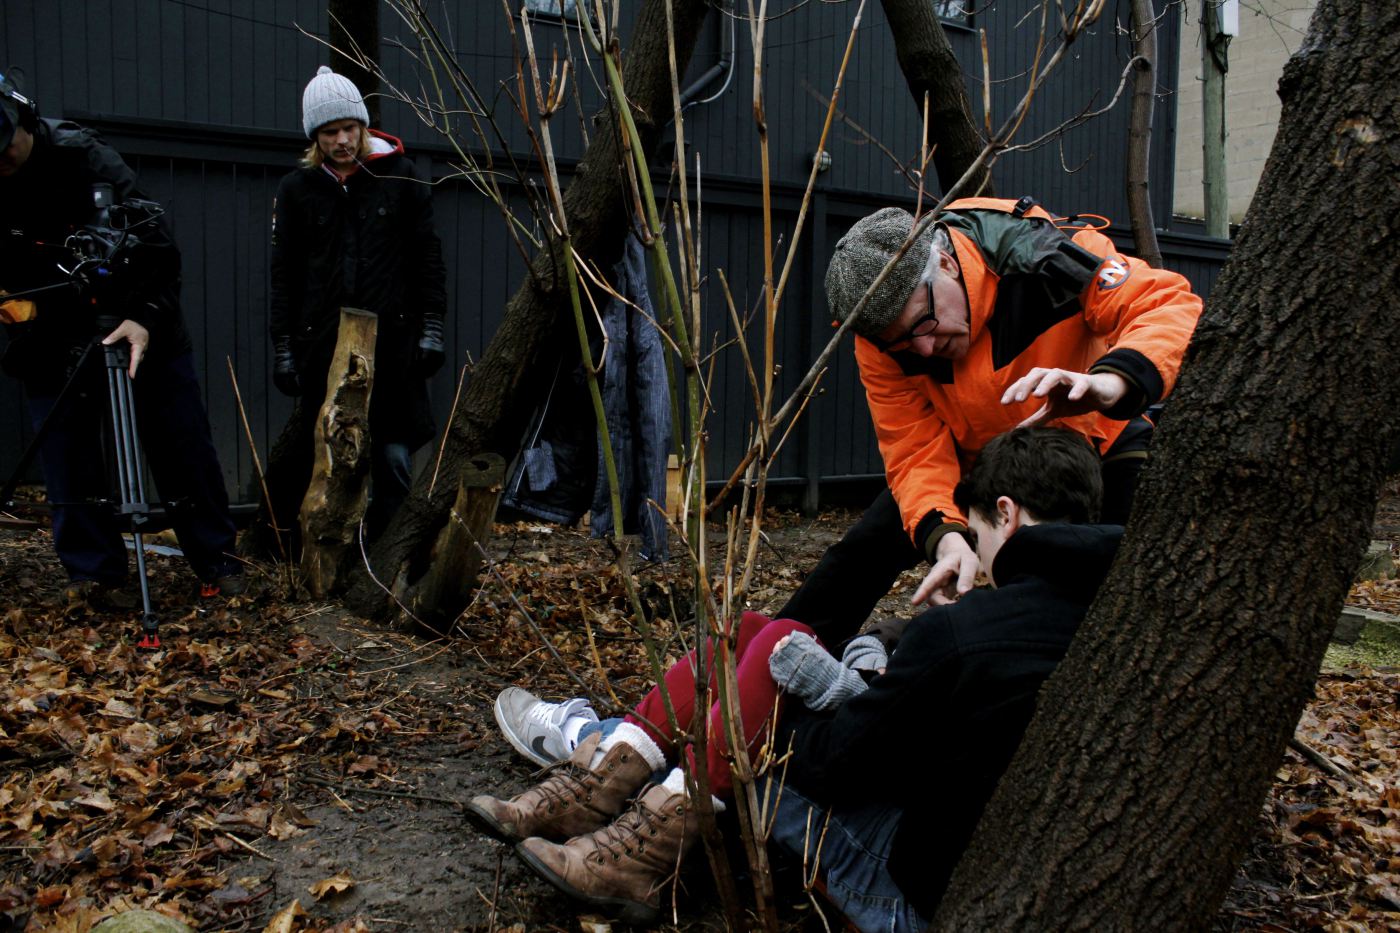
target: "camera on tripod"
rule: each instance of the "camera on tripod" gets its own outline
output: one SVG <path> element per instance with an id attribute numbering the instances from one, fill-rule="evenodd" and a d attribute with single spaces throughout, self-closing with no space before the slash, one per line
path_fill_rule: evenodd
<path id="1" fill-rule="evenodd" d="M 164 211 L 157 202 L 132 197 L 117 203 L 111 184 L 96 184 L 91 188 L 95 214 L 92 222 L 67 237 L 63 247 L 74 256 L 71 269 L 59 262 L 58 267 L 80 291 L 104 290 L 114 277 L 125 278 L 134 273 L 149 275 L 175 270 L 160 267 L 163 253 L 168 257 L 175 255 L 173 249 L 150 245 L 140 237 L 144 230 L 157 224 Z M 111 314 L 118 309 L 101 309 Z M 94 295 L 100 302 L 103 296 Z"/>
<path id="2" fill-rule="evenodd" d="M 129 315 L 136 285 L 178 273 L 178 254 L 171 246 L 143 239 L 143 233 L 156 227 L 164 211 L 157 202 L 132 198 L 117 203 L 112 185 L 100 183 L 92 185 L 93 220 L 66 237 L 62 249 L 65 255 L 54 264 L 67 277 L 64 281 L 4 296 L 6 302 L 23 301 L 41 293 L 75 287 L 86 308 L 95 308 L 94 333 L 83 347 L 53 405 L 0 496 L 0 503 L 12 508 L 15 488 L 56 423 L 82 393 L 88 371 L 99 364 L 104 372 L 117 496 L 99 503 L 114 508 L 133 536 L 142 600 L 142 637 L 138 647 L 153 649 L 161 646 L 146 573 L 143 532 L 149 525 L 151 506 L 146 500 L 143 458 L 138 432 L 136 402 L 129 370 L 131 355 L 128 342 L 102 343 Z"/>

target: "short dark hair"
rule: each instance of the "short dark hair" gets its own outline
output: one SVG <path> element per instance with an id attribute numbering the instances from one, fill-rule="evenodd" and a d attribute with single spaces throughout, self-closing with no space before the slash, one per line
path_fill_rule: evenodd
<path id="1" fill-rule="evenodd" d="M 988 443 L 954 490 L 954 503 L 966 514 L 975 509 L 984 519 L 996 520 L 998 497 L 1007 496 L 1041 522 L 1091 523 L 1098 520 L 1103 496 L 1101 467 L 1098 455 L 1082 436 L 1064 429 L 1031 427 L 1013 429 L 994 438 Z"/>

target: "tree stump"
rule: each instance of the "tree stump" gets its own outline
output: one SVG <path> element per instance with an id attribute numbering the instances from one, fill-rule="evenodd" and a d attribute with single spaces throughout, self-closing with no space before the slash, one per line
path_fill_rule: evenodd
<path id="1" fill-rule="evenodd" d="M 490 538 L 491 527 L 504 482 L 506 463 L 498 454 L 486 453 L 472 458 L 463 470 L 453 506 L 434 543 L 426 572 L 412 591 L 408 604 L 425 622 L 449 622 L 468 604 L 476 587 L 483 560 L 483 547 Z M 395 591 L 405 590 L 407 581 L 401 575 Z"/>
<path id="2" fill-rule="evenodd" d="M 311 479 L 300 509 L 302 540 L 301 569 L 308 591 L 320 599 L 333 591 L 346 554 L 354 542 L 368 502 L 369 484 L 369 409 L 374 377 L 374 351 L 377 334 L 377 315 L 356 309 L 342 308 L 335 353 L 328 373 L 325 399 L 315 426 L 314 457 Z"/>

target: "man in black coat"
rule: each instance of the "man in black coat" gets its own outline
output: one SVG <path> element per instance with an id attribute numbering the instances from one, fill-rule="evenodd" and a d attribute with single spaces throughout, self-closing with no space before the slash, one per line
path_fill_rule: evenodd
<path id="1" fill-rule="evenodd" d="M 149 467 L 185 554 L 201 582 L 202 596 L 234 595 L 243 590 L 240 565 L 232 556 L 235 532 L 179 302 L 180 260 L 168 227 L 155 206 L 120 213 L 145 199 L 138 189 L 136 175 L 96 132 L 65 120 L 40 119 L 34 103 L 0 75 L 0 315 L 8 339 L 3 368 L 22 381 L 35 428 L 49 416 L 80 355 L 100 335 L 104 344 L 128 343 L 138 429 Z M 40 454 L 48 499 L 52 507 L 54 547 L 70 578 L 69 599 L 100 609 L 136 609 L 138 600 L 123 584 L 127 575 L 127 557 L 102 454 L 103 421 L 109 406 L 100 352 L 79 372 L 70 404 L 54 415 Z M 80 289 L 65 270 L 75 268 L 69 237 L 97 223 L 129 224 L 127 247 Z M 95 196 L 115 206 L 106 218 L 95 206 Z M 99 315 L 120 323 L 99 332 Z"/>
<path id="2" fill-rule="evenodd" d="M 821 713 L 795 703 L 786 706 L 774 747 L 792 749 L 772 838 L 812 864 L 824 819 L 831 812 L 818 863 L 830 898 L 862 929 L 924 929 L 1034 711 L 1038 690 L 1061 659 L 1110 567 L 1123 531 L 1119 526 L 1095 525 L 1102 494 L 1099 459 L 1083 439 L 1059 429 L 1019 428 L 995 438 L 956 488 L 957 505 L 967 513 L 980 562 L 994 588 L 975 590 L 954 604 L 933 608 L 901 626 L 881 627 L 889 660 L 867 665 L 881 670 L 867 686 L 811 640 L 778 645 L 769 663 L 776 680 L 798 696 L 840 700 L 842 680 L 849 698 Z"/>
<path id="3" fill-rule="evenodd" d="M 301 411 L 310 426 L 320 409 L 337 338 L 340 308 L 353 307 L 378 315 L 374 381 L 370 407 L 372 501 L 365 523 L 371 536 L 378 533 L 407 495 L 411 478 L 411 455 L 435 434 L 425 381 L 444 364 L 445 273 L 440 242 L 434 230 L 430 185 L 421 179 L 398 138 L 368 128 L 369 113 L 352 81 L 322 66 L 303 94 L 303 129 L 312 141 L 299 168 L 281 179 L 273 209 L 271 334 L 274 345 L 274 384 L 290 396 L 306 393 Z"/>

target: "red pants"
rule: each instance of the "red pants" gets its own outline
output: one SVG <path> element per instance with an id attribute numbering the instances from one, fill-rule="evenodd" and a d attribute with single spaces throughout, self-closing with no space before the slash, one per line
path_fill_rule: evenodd
<path id="1" fill-rule="evenodd" d="M 740 715 L 743 731 L 751 756 L 759 749 L 775 723 L 775 706 L 780 690 L 769 672 L 768 659 L 775 644 L 791 632 L 814 633 L 808 625 L 791 620 L 772 620 L 755 612 L 745 612 L 740 622 L 735 646 Z M 732 777 L 725 756 L 728 746 L 717 701 L 711 708 L 707 725 L 706 764 L 711 793 L 720 797 L 728 797 L 732 789 Z M 687 730 L 692 722 L 696 701 L 695 678 L 696 656 L 692 650 L 663 676 L 679 727 Z M 659 685 L 653 688 L 625 721 L 640 727 L 655 741 L 669 760 L 675 760 L 675 746 Z M 707 672 L 714 689 L 713 641 L 707 647 Z"/>

